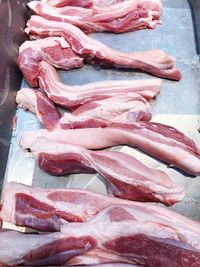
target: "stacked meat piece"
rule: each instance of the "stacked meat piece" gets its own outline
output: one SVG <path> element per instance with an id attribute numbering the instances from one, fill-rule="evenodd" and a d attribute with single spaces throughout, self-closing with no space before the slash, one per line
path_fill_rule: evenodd
<path id="1" fill-rule="evenodd" d="M 17 93 L 16 100 L 19 106 L 34 113 L 45 128 L 23 133 L 20 144 L 23 149 L 27 149 L 33 154 L 40 169 L 55 176 L 76 173 L 97 173 L 103 178 L 107 188 L 107 196 L 81 189 L 45 189 L 30 187 L 16 183 L 6 184 L 3 191 L 1 203 L 0 219 L 5 222 L 49 233 L 41 234 L 23 234 L 15 231 L 5 230 L 0 231 L 0 264 L 7 265 L 49 266 L 96 265 L 107 267 L 116 266 L 124 267 L 128 266 L 195 267 L 200 266 L 200 224 L 160 206 L 142 202 L 159 202 L 169 206 L 182 200 L 186 190 L 175 182 L 164 172 L 147 166 L 134 157 L 121 152 L 116 152 L 102 149 L 118 145 L 129 145 L 191 175 L 200 175 L 200 150 L 192 140 L 176 129 L 167 125 L 152 122 L 151 105 L 160 92 L 162 81 L 156 78 L 148 79 L 92 82 L 84 85 L 68 85 L 63 83 L 55 68 L 66 70 L 83 67 L 86 63 L 108 67 L 138 69 L 160 77 L 175 80 L 181 80 L 181 74 L 175 65 L 175 59 L 159 49 L 129 53 L 115 50 L 90 37 L 86 33 L 105 31 L 117 33 L 149 28 L 153 29 L 159 24 L 162 11 L 162 4 L 160 0 L 93 0 L 81 1 L 59 0 L 45 0 L 43 1 L 31 1 L 28 5 L 36 14 L 29 19 L 25 32 L 34 40 L 23 43 L 20 48 L 17 63 L 27 82 L 38 89 L 24 88 Z"/>
<path id="2" fill-rule="evenodd" d="M 15 264 L 30 265 L 66 265 L 99 264 L 107 262 L 114 263 L 118 262 L 141 266 L 164 266 L 197 267 L 200 263 L 200 248 L 199 244 L 200 228 L 200 224 L 159 206 L 127 201 L 123 200 L 119 200 L 83 190 L 75 190 L 71 189 L 59 190 L 33 188 L 18 184 L 7 184 L 4 190 L 2 201 L 1 217 L 7 221 L 13 222 L 19 225 L 27 225 L 39 230 L 50 231 L 61 231 L 48 234 L 24 234 L 12 231 L 4 231 L 0 232 L 0 261 L 9 265 Z M 71 223 L 66 224 L 67 220 Z"/>

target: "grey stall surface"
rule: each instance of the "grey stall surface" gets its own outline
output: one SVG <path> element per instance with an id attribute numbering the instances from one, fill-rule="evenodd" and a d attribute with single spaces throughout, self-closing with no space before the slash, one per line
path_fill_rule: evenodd
<path id="1" fill-rule="evenodd" d="M 161 94 L 153 105 L 153 121 L 159 121 L 174 126 L 189 136 L 200 146 L 200 140 L 198 130 L 199 126 L 200 100 L 200 87 L 199 58 L 196 52 L 193 23 L 190 8 L 186 0 L 177 0 L 175 1 L 163 0 L 164 12 L 162 19 L 162 24 L 158 26 L 156 30 L 143 30 L 135 32 L 116 35 L 116 34 L 100 33 L 92 34 L 93 37 L 116 49 L 127 51 L 147 50 L 152 49 L 159 48 L 177 58 L 177 66 L 182 70 L 183 79 L 179 82 L 164 80 Z M 106 193 L 105 186 L 98 175 L 72 175 L 65 177 L 55 177 L 42 173 L 35 164 L 33 157 L 27 152 L 22 151 L 18 145 L 22 131 L 40 127 L 39 123 L 34 115 L 19 109 L 17 111 L 17 127 L 13 134 L 5 182 L 16 181 L 43 187 L 52 188 L 68 188 L 68 187 L 89 189 L 97 192 Z M 188 177 L 177 171 L 138 151 L 128 147 L 127 146 L 111 148 L 114 150 L 119 150 L 135 156 L 150 166 L 161 169 L 167 172 L 175 182 L 186 186 L 186 195 L 182 201 L 170 208 L 196 220 L 200 220 L 200 177 L 193 178 Z M 72 84 L 81 84 L 95 81 L 106 80 L 137 79 L 151 77 L 151 75 L 129 70 L 103 69 L 99 67 L 88 65 L 81 69 L 67 71 L 60 71 L 61 77 L 65 83 Z M 23 81 L 22 86 L 27 86 Z"/>

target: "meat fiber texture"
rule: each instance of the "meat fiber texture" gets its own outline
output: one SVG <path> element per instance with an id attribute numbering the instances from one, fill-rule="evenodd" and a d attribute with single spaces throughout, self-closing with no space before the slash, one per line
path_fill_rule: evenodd
<path id="1" fill-rule="evenodd" d="M 179 201 L 183 198 L 185 191 L 183 187 L 173 184 L 172 180 L 162 171 L 147 167 L 135 158 L 121 152 L 101 151 L 91 151 L 78 146 L 68 144 L 61 142 L 49 140 L 45 138 L 42 138 L 35 141 L 29 148 L 35 155 L 39 166 L 43 171 L 56 175 L 61 175 L 73 173 L 98 173 L 104 177 L 106 181 L 108 193 L 117 197 L 131 200 L 144 201 L 161 202 L 167 205 L 171 205 Z"/>
<path id="2" fill-rule="evenodd" d="M 128 0 L 84 0 L 86 1 L 78 0 L 42 0 L 42 2 L 50 4 L 52 6 L 58 7 L 71 6 L 75 6 L 87 8 L 96 7 L 94 6 L 102 7 L 109 6 L 114 4 L 123 2 Z"/>
<path id="3" fill-rule="evenodd" d="M 52 101 L 62 107 L 71 110 L 73 110 L 84 104 L 98 100 L 101 100 L 122 94 L 124 95 L 129 94 L 138 94 L 144 98 L 148 101 L 152 100 L 160 93 L 162 82 L 160 79 L 149 79 L 112 81 L 108 81 L 96 82 L 82 85 L 72 86 L 67 85 L 63 84 L 58 75 L 55 69 L 49 64 L 43 61 L 40 64 L 40 70 L 38 78 L 40 88 L 45 91 L 45 92 Z"/>
<path id="4" fill-rule="evenodd" d="M 36 14 L 48 19 L 56 21 L 60 21 L 70 23 L 78 27 L 87 33 L 95 32 L 108 31 L 117 33 L 126 32 L 147 28 L 154 29 L 159 22 L 162 12 L 162 6 L 161 1 L 157 0 L 128 0 L 108 6 L 97 7 L 92 9 L 88 9 L 81 7 L 72 7 L 68 6 L 61 8 L 54 7 L 44 2 L 32 1 L 28 4 L 29 8 L 35 12 Z"/>
<path id="5" fill-rule="evenodd" d="M 25 149 L 29 148 L 38 137 L 45 137 L 52 140 L 62 141 L 90 149 L 100 149 L 120 145 L 127 145 L 138 148 L 150 155 L 169 164 L 171 167 L 175 167 L 180 169 L 187 173 L 195 176 L 200 174 L 200 154 L 199 149 L 193 141 L 175 128 L 160 123 L 148 122 L 137 122 L 139 123 L 125 124 L 114 123 L 106 128 L 72 129 L 73 130 L 56 129 L 50 132 L 44 129 L 40 129 L 32 131 L 28 131 L 23 133 L 21 141 L 21 146 Z"/>
<path id="6" fill-rule="evenodd" d="M 33 234 L 23 234 L 18 232 L 5 230 L 0 232 L 0 263 L 11 265 L 52 265 L 77 264 L 77 257 L 96 251 L 100 251 L 111 254 L 118 257 L 118 262 L 133 264 L 137 264 L 143 266 L 158 266 L 167 267 L 171 266 L 188 267 L 197 267 L 200 263 L 200 246 L 199 233 L 200 229 L 199 224 L 195 222 L 196 229 L 192 222 L 186 226 L 183 221 L 179 223 L 174 215 L 173 220 L 169 221 L 152 213 L 147 213 L 146 209 L 115 205 L 107 208 L 100 212 L 88 222 L 64 224 L 61 228 L 61 232 L 37 235 Z M 113 263 L 112 257 L 108 262 Z"/>
<path id="7" fill-rule="evenodd" d="M 125 123 L 131 123 L 137 121 L 150 121 L 152 117 L 150 104 L 141 96 L 135 93 L 131 94 L 118 95 L 102 100 L 93 101 L 89 103 L 85 104 L 75 110 L 70 114 L 66 112 L 60 121 L 60 127 L 64 129 L 70 129 L 92 127 L 102 127 L 110 125 L 112 122 Z"/>
<path id="8" fill-rule="evenodd" d="M 43 60 L 58 68 L 67 70 L 75 68 L 79 68 L 83 66 L 83 59 L 79 56 L 74 53 L 70 46 L 67 42 L 63 37 L 48 37 L 43 39 L 32 41 L 26 41 L 20 46 L 19 51 L 19 55 L 17 59 L 17 63 L 25 79 L 31 86 L 36 87 L 38 84 L 39 62 Z"/>
<path id="9" fill-rule="evenodd" d="M 50 36 L 56 37 L 57 36 L 64 37 L 71 47 L 74 52 L 84 58 L 84 60 L 92 64 L 108 66 L 112 67 L 138 69 L 148 72 L 156 76 L 176 80 L 181 80 L 181 75 L 180 71 L 176 68 L 175 63 L 175 59 L 167 54 L 160 50 L 155 50 L 140 52 L 136 52 L 128 53 L 122 52 L 115 50 L 92 38 L 88 36 L 77 27 L 68 23 L 56 21 L 52 21 L 38 16 L 32 16 L 27 23 L 27 27 L 24 31 L 28 34 L 33 38 L 42 38 Z"/>
<path id="10" fill-rule="evenodd" d="M 45 128 L 49 130 L 53 130 L 59 123 L 61 118 L 61 114 L 53 102 L 42 92 L 41 91 L 28 88 L 23 88 L 17 92 L 16 101 L 17 102 L 19 107 L 23 108 L 24 110 L 28 110 L 37 115 L 37 117 L 41 123 L 45 126 Z"/>
<path id="11" fill-rule="evenodd" d="M 199 224 L 181 215 L 176 214 L 170 210 L 161 207 L 157 205 L 125 200 L 109 196 L 104 195 L 81 189 L 45 189 L 27 186 L 19 183 L 6 183 L 3 190 L 1 202 L 2 208 L 0 214 L 0 218 L 4 221 L 18 226 L 27 227 L 40 231 L 46 231 L 48 232 L 59 231 L 61 226 L 65 223 L 70 222 L 83 222 L 89 220 L 102 210 L 112 205 L 123 205 L 135 208 L 140 208 L 151 214 L 155 214 L 156 216 L 163 217 L 170 222 L 175 217 L 178 223 L 189 225 L 188 227 L 195 227 Z"/>
<path id="12" fill-rule="evenodd" d="M 44 90 L 48 94 L 49 98 L 54 97 L 55 101 L 54 102 L 60 105 L 69 109 L 73 109 L 78 106 L 84 104 L 93 100 L 99 100 L 103 99 L 120 94 L 135 93 L 139 94 L 147 100 L 149 101 L 155 98 L 160 92 L 162 81 L 161 79 L 151 79 L 129 80 L 119 80 L 96 82 L 91 83 L 82 85 L 72 86 L 67 85 L 63 84 L 58 75 L 55 69 L 48 63 L 43 61 L 39 63 L 40 70 L 38 76 L 40 88 Z M 56 101 L 56 97 L 58 98 L 62 95 L 61 99 L 64 103 L 65 98 L 70 104 L 67 104 Z M 73 105 L 72 101 L 76 101 Z M 70 94 L 75 93 L 71 96 Z"/>
<path id="13" fill-rule="evenodd" d="M 37 115 L 37 117 L 41 123 L 45 126 L 46 129 L 51 130 L 55 128 L 71 129 L 76 128 L 99 127 L 104 127 L 109 125 L 113 122 L 124 123 L 130 123 L 141 120 L 148 121 L 150 120 L 152 116 L 150 110 L 151 106 L 143 97 L 136 93 L 130 94 L 117 95 L 103 100 L 90 102 L 76 109 L 71 113 L 65 113 L 61 118 L 61 114 L 58 109 L 48 97 L 43 93 L 38 90 L 34 90 L 30 88 L 22 88 L 17 92 L 16 101 L 19 107 L 23 108 L 24 110 L 28 110 Z"/>

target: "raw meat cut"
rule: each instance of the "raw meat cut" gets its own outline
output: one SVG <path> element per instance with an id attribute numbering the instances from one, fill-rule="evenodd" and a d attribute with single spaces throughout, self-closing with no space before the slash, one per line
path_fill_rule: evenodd
<path id="1" fill-rule="evenodd" d="M 128 267 L 130 266 L 137 267 L 142 265 L 138 265 L 132 264 L 134 265 L 130 265 L 127 263 L 131 263 L 131 260 L 125 259 L 125 258 L 118 255 L 115 255 L 111 253 L 98 249 L 94 249 L 89 251 L 88 252 L 73 258 L 68 262 L 69 265 L 81 266 L 85 265 L 88 266 L 105 267 Z M 111 263 L 112 261 L 112 264 L 104 264 L 108 262 Z M 119 262 L 126 262 L 126 264 L 123 264 Z"/>
<path id="2" fill-rule="evenodd" d="M 130 94 L 135 93 L 139 94 L 148 100 L 151 100 L 157 96 L 160 92 L 162 81 L 159 79 L 132 80 L 122 80 L 108 81 L 96 82 L 82 85 L 72 86 L 67 85 L 63 84 L 58 75 L 55 69 L 49 64 L 43 61 L 40 64 L 39 80 L 39 84 L 40 88 L 44 90 L 50 99 L 55 103 L 65 108 L 72 110 L 82 105 L 93 101 L 106 99 L 107 98 L 121 94 Z"/>
<path id="3" fill-rule="evenodd" d="M 0 218 L 6 222 L 20 226 L 32 228 L 39 231 L 59 231 L 62 224 L 69 222 L 80 222 L 87 221 L 100 211 L 112 205 L 124 205 L 132 207 L 139 207 L 147 212 L 155 214 L 157 216 L 163 217 L 167 220 L 171 221 L 175 214 L 171 211 L 165 209 L 156 205 L 145 204 L 133 201 L 129 201 L 121 199 L 103 195 L 85 190 L 81 189 L 43 189 L 35 187 L 32 187 L 17 183 L 6 183 L 3 190 L 1 202 L 2 208 L 0 214 Z M 192 227 L 195 227 L 196 223 L 192 224 L 190 219 L 183 218 L 180 214 L 177 218 L 179 222 L 188 224 Z"/>
<path id="4" fill-rule="evenodd" d="M 22 135 L 21 144 L 23 148 L 29 148 L 36 138 L 41 137 L 45 137 L 52 140 L 56 140 L 65 142 L 91 149 L 99 149 L 124 144 L 132 146 L 137 148 L 164 162 L 168 163 L 171 167 L 175 167 L 180 169 L 191 175 L 200 175 L 200 153 L 199 149 L 193 141 L 175 128 L 160 123 L 150 122 L 134 122 L 136 123 L 127 124 L 113 123 L 109 126 L 104 128 L 92 128 L 64 130 L 62 129 L 56 129 L 51 132 L 41 129 L 24 132 Z"/>
<path id="5" fill-rule="evenodd" d="M 69 43 L 71 47 L 75 53 L 81 56 L 88 62 L 92 64 L 99 65 L 104 65 L 114 67 L 127 68 L 140 69 L 147 72 L 160 77 L 177 80 L 181 80 L 181 74 L 179 70 L 175 67 L 175 59 L 167 54 L 160 50 L 154 50 L 142 52 L 131 52 L 127 53 L 118 51 L 113 49 L 94 39 L 88 36 L 77 27 L 68 23 L 53 21 L 48 20 L 39 16 L 33 15 L 27 23 L 27 27 L 24 31 L 28 34 L 33 38 L 43 38 L 49 36 L 57 36 L 64 37 Z"/>
<path id="6" fill-rule="evenodd" d="M 108 31 L 117 33 L 126 32 L 147 28 L 154 29 L 159 22 L 162 12 L 162 5 L 161 1 L 157 0 L 129 0 L 121 3 L 117 3 L 113 5 L 103 7 L 97 7 L 94 9 L 88 9 L 81 7 L 70 7 L 68 6 L 61 8 L 54 7 L 44 2 L 32 1 L 28 4 L 29 8 L 35 12 L 36 14 L 48 19 L 56 21 L 60 21 L 70 23 L 78 27 L 86 33 Z"/>
<path id="7" fill-rule="evenodd" d="M 107 188 L 108 194 L 124 199 L 142 201 L 162 202 L 167 205 L 171 205 L 179 201 L 183 198 L 185 191 L 183 187 L 175 185 L 173 183 L 169 176 L 162 171 L 147 167 L 135 158 L 121 152 L 103 151 L 91 151 L 78 146 L 67 144 L 63 142 L 49 140 L 45 138 L 40 138 L 33 143 L 29 148 L 31 152 L 33 152 L 37 160 L 39 167 L 44 171 L 54 175 L 61 175 L 73 173 L 93 173 L 97 172 L 106 179 Z"/>
<path id="8" fill-rule="evenodd" d="M 117 95 L 104 100 L 96 101 L 91 102 L 86 104 L 75 110 L 72 114 L 68 113 L 64 113 L 62 118 L 57 108 L 48 97 L 41 93 L 40 91 L 29 88 L 23 88 L 17 92 L 16 102 L 18 103 L 18 106 L 30 111 L 36 114 L 41 123 L 49 130 L 53 128 L 58 127 L 64 129 L 82 128 L 93 127 L 104 127 L 108 125 L 113 122 L 129 123 L 142 120 L 147 121 L 151 120 L 150 104 L 142 97 L 138 94 Z M 45 101 L 45 106 L 38 101 L 37 100 L 40 95 Z M 40 109 L 43 109 L 42 115 L 39 113 Z"/>
<path id="9" fill-rule="evenodd" d="M 79 56 L 75 54 L 67 42 L 63 37 L 48 37 L 40 40 L 30 41 L 26 41 L 20 46 L 19 51 L 19 55 L 17 61 L 17 63 L 25 79 L 31 86 L 35 87 L 39 84 L 37 79 L 39 70 L 39 62 L 43 60 L 48 62 L 58 68 L 68 70 L 74 68 L 79 68 L 83 66 L 83 59 Z"/>
<path id="10" fill-rule="evenodd" d="M 77 6 L 87 8 L 96 7 L 103 7 L 108 6 L 125 1 L 127 0 L 83 0 L 85 1 L 79 0 L 42 0 L 42 2 L 44 2 L 56 7 L 73 6 Z"/>
<path id="11" fill-rule="evenodd" d="M 19 107 L 21 107 L 26 110 L 30 110 L 31 112 L 35 113 L 40 121 L 45 127 L 45 128 L 49 130 L 53 130 L 58 124 L 60 121 L 61 115 L 57 108 L 55 106 L 53 102 L 42 92 L 38 90 L 34 90 L 29 88 L 23 88 L 17 92 L 16 101 L 18 103 Z"/>
<path id="12" fill-rule="evenodd" d="M 61 227 L 61 232 L 46 234 L 25 234 L 13 231 L 6 230 L 0 232 L 0 262 L 6 264 L 41 265 L 60 265 L 67 264 L 75 257 L 81 255 L 95 249 L 101 249 L 101 250 L 122 257 L 125 263 L 129 261 L 130 263 L 153 267 L 154 266 L 170 267 L 174 266 L 185 267 L 196 267 L 200 265 L 200 239 L 199 234 L 200 225 L 192 231 L 191 226 L 184 227 L 180 224 L 176 223 L 176 216 L 173 221 L 169 222 L 163 218 L 159 217 L 154 214 L 147 213 L 143 209 L 121 206 L 110 206 L 99 213 L 88 222 L 66 224 Z"/>
<path id="13" fill-rule="evenodd" d="M 63 116 L 60 121 L 60 127 L 63 129 L 87 128 L 94 127 L 104 127 L 109 125 L 113 122 L 125 123 L 129 123 L 142 120 L 143 121 L 150 121 L 152 116 L 150 110 L 150 104 L 142 97 L 138 94 L 131 94 L 117 95 L 103 100 L 90 102 L 76 109 L 72 114 L 66 113 Z"/>

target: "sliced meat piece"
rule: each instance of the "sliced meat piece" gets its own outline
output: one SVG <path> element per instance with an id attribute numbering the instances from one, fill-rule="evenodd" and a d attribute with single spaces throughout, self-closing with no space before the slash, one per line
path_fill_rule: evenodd
<path id="1" fill-rule="evenodd" d="M 113 122 L 125 123 L 129 123 L 137 121 L 150 121 L 152 116 L 150 110 L 150 104 L 142 97 L 138 94 L 134 94 L 119 95 L 108 98 L 103 100 L 90 102 L 76 109 L 72 114 L 66 113 L 63 116 L 60 121 L 60 127 L 64 129 L 86 128 L 95 127 L 103 127 L 108 125 Z"/>
<path id="2" fill-rule="evenodd" d="M 108 125 L 113 122 L 118 122 L 129 123 L 142 120 L 149 121 L 151 118 L 150 105 L 144 98 L 137 94 L 118 95 L 104 100 L 91 102 L 84 105 L 75 110 L 72 114 L 66 112 L 61 118 L 61 115 L 57 108 L 49 98 L 43 93 L 38 90 L 34 90 L 30 88 L 23 88 L 17 92 L 16 101 L 19 107 L 21 107 L 26 110 L 30 110 L 31 112 L 35 113 L 40 121 L 48 130 L 52 130 L 53 128 L 57 127 L 65 129 L 82 128 L 93 127 L 104 127 Z"/>
<path id="3" fill-rule="evenodd" d="M 0 261 L 1 263 L 13 266 L 13 265 L 38 266 L 64 265 L 72 258 L 78 255 L 81 255 L 85 252 L 89 251 L 97 246 L 96 241 L 92 236 L 87 236 L 87 234 L 82 237 L 78 238 L 74 237 L 71 235 L 61 233 L 41 234 L 23 234 L 19 232 L 6 230 L 2 230 L 0 233 Z"/>
<path id="4" fill-rule="evenodd" d="M 109 6 L 114 4 L 126 1 L 127 0 L 83 0 L 85 1 L 79 0 L 43 0 L 41 1 L 50 4 L 52 6 L 58 7 L 71 6 L 77 6 L 87 8 L 91 8 L 96 6 L 101 7 Z"/>
<path id="5" fill-rule="evenodd" d="M 41 1 L 49 4 L 49 5 L 57 7 L 72 6 L 77 6 L 87 8 L 89 8 L 93 6 L 93 2 L 95 1 L 91 0 L 83 0 L 85 1 L 79 0 L 43 0 Z"/>
<path id="6" fill-rule="evenodd" d="M 37 37 L 43 38 L 49 36 L 61 36 L 65 38 L 69 43 L 74 52 L 83 57 L 87 62 L 98 65 L 104 65 L 114 67 L 127 68 L 140 69 L 147 72 L 160 77 L 177 80 L 181 80 L 181 74 L 179 70 L 175 67 L 175 59 L 167 54 L 160 50 L 154 50 L 142 52 L 127 53 L 118 51 L 108 47 L 102 43 L 88 36 L 77 27 L 68 23 L 52 21 L 46 19 L 39 16 L 32 16 L 30 20 L 27 23 L 27 27 L 25 30 L 25 32 L 33 37 L 39 38 Z"/>
<path id="7" fill-rule="evenodd" d="M 49 130 L 53 130 L 59 123 L 61 118 L 61 114 L 56 107 L 52 101 L 42 92 L 38 90 L 34 90 L 30 88 L 22 88 L 17 92 L 16 101 L 17 102 L 19 107 L 21 107 L 26 110 L 29 110 L 35 114 L 36 114 L 41 123 L 45 126 L 45 128 Z"/>
<path id="8" fill-rule="evenodd" d="M 183 187 L 175 185 L 167 174 L 162 171 L 150 168 L 143 164 L 135 158 L 121 152 L 103 151 L 92 151 L 76 146 L 57 141 L 49 140 L 45 138 L 40 138 L 33 143 L 30 147 L 31 152 L 33 152 L 36 157 L 39 167 L 44 171 L 54 175 L 61 175 L 73 173 L 92 173 L 97 172 L 105 178 L 107 186 L 108 193 L 117 197 L 130 200 L 143 201 L 160 202 L 167 205 L 171 205 L 179 201 L 183 198 L 185 191 Z"/>
<path id="9" fill-rule="evenodd" d="M 199 223 L 163 207 L 153 204 L 130 201 L 104 195 L 81 189 L 44 189 L 25 185 L 13 182 L 11 183 L 6 183 L 3 189 L 1 203 L 2 208 L 0 212 L 0 218 L 6 222 L 14 224 L 18 226 L 24 226 L 35 229 L 39 231 L 59 231 L 62 224 L 69 222 L 83 222 L 89 220 L 102 210 L 112 205 L 122 205 L 143 210 L 145 213 L 153 214 L 159 218 L 168 221 L 169 224 L 177 224 L 184 228 L 188 228 L 192 231 L 197 231 L 198 236 L 200 233 Z"/>
<path id="10" fill-rule="evenodd" d="M 197 267 L 200 263 L 200 239 L 196 232 L 191 230 L 189 226 L 184 228 L 176 223 L 176 215 L 173 223 L 158 217 L 154 214 L 148 213 L 138 207 L 136 208 L 121 206 L 110 206 L 99 213 L 89 221 L 84 223 L 72 223 L 61 226 L 61 232 L 46 234 L 25 234 L 13 231 L 4 230 L 0 232 L 0 262 L 4 264 L 29 265 L 62 265 L 66 264 L 75 257 L 82 255 L 95 249 L 100 249 L 103 251 L 119 256 L 127 263 L 127 259 L 133 264 L 138 264 L 144 266 L 161 266 L 166 267 L 170 266 L 189 267 Z M 198 223 L 198 230 L 200 228 Z"/>
<path id="11" fill-rule="evenodd" d="M 123 124 L 113 123 L 113 124 L 105 128 L 74 129 L 70 130 L 57 129 L 51 132 L 42 129 L 26 132 L 22 135 L 21 144 L 23 148 L 29 148 L 36 138 L 41 137 L 45 137 L 52 140 L 62 141 L 80 146 L 91 149 L 99 149 L 124 144 L 138 148 L 150 155 L 169 164 L 170 166 L 178 168 L 192 175 L 200 175 L 200 154 L 199 149 L 192 140 L 181 132 L 174 128 L 160 123 L 148 122 L 137 122 L 139 123 Z"/>
<path id="12" fill-rule="evenodd" d="M 70 23 L 78 27 L 86 33 L 106 31 L 109 31 L 117 33 L 132 31 L 141 29 L 146 28 L 155 28 L 158 23 L 162 13 L 162 6 L 161 1 L 155 0 L 128 0 L 130 1 L 125 1 L 108 6 L 97 7 L 94 9 L 88 9 L 81 7 L 70 7 L 68 6 L 61 8 L 54 7 L 45 2 L 31 1 L 28 5 L 36 14 L 48 19 L 56 21 L 60 21 Z"/>
<path id="13" fill-rule="evenodd" d="M 160 92 L 162 81 L 159 79 L 132 80 L 125 80 L 105 81 L 86 84 L 83 85 L 71 86 L 63 84 L 58 75 L 55 69 L 49 64 L 43 61 L 40 64 L 39 82 L 40 88 L 44 90 L 50 99 L 55 103 L 65 108 L 72 110 L 82 105 L 93 101 L 106 99 L 120 94 L 130 94 L 135 93 L 139 94 L 148 100 L 151 100 L 157 96 Z"/>
<path id="14" fill-rule="evenodd" d="M 142 266 L 140 265 L 134 265 L 136 264 L 129 265 L 128 263 L 132 263 L 130 262 L 132 261 L 127 258 L 107 252 L 104 251 L 100 249 L 95 249 L 87 252 L 82 255 L 77 256 L 70 260 L 68 264 L 78 266 L 83 266 L 81 265 L 100 267 L 131 267 Z M 126 263 L 128 264 L 119 263 L 122 262 L 128 262 Z M 109 262 L 111 264 L 105 264 Z M 111 263 L 112 261 L 112 265 Z"/>
<path id="15" fill-rule="evenodd" d="M 30 41 L 26 41 L 20 46 L 19 51 L 19 55 L 17 59 L 17 63 L 25 79 L 31 86 L 36 87 L 38 84 L 39 62 L 43 60 L 48 62 L 59 69 L 63 69 L 67 70 L 75 68 L 79 68 L 83 66 L 83 60 L 81 57 L 74 53 L 70 46 L 67 42 L 63 37 L 48 37 L 40 40 Z"/>

